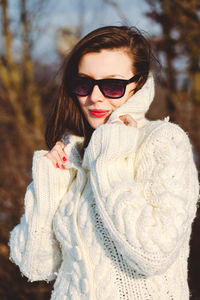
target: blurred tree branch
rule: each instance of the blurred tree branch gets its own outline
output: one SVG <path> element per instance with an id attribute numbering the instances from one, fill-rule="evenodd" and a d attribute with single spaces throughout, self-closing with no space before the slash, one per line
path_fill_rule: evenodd
<path id="1" fill-rule="evenodd" d="M 172 114 L 174 121 L 178 122 L 186 131 L 190 131 L 192 140 L 195 147 L 196 153 L 200 153 L 200 145 L 199 143 L 200 137 L 200 55 L 199 44 L 200 46 L 200 5 L 198 0 L 173 0 L 175 1 L 167 0 L 156 0 L 147 0 L 151 11 L 146 15 L 149 17 L 155 22 L 161 26 L 162 32 L 161 36 L 152 38 L 157 51 L 157 52 L 165 57 L 165 71 L 163 81 L 167 89 L 168 104 L 175 110 Z M 180 71 L 179 71 L 177 66 L 181 66 L 180 58 L 186 61 L 186 67 Z M 198 166 L 200 169 L 200 156 L 197 161 Z M 184 74 L 184 81 L 182 78 Z"/>
<path id="2" fill-rule="evenodd" d="M 45 295 L 50 295 L 49 288 L 43 284 L 38 284 L 38 289 L 31 287 L 26 288 L 27 283 L 25 279 L 21 278 L 20 273 L 16 272 L 16 267 L 8 261 L 9 255 L 8 241 L 9 237 L 9 232 L 19 220 L 19 215 L 23 214 L 23 201 L 25 188 L 31 179 L 31 160 L 33 152 L 36 147 L 40 148 L 44 148 L 43 129 L 43 113 L 41 107 L 41 91 L 40 84 L 37 80 L 35 70 L 35 63 L 32 57 L 32 46 L 31 35 L 33 34 L 31 10 L 27 11 L 27 4 L 28 0 L 18 0 L 17 9 L 19 16 L 15 16 L 14 27 L 12 27 L 13 21 L 9 14 L 9 0 L 0 0 L 0 10 L 2 18 L 0 19 L 2 34 L 1 38 L 2 42 L 2 50 L 0 54 L 0 142 L 1 146 L 0 165 L 0 203 L 1 207 L 0 216 L 0 261 L 1 265 L 0 276 L 1 280 L 0 291 L 0 298 L 5 299 L 28 299 L 38 294 L 39 299 L 45 299 Z M 16 38 L 20 44 L 20 52 L 16 53 L 14 46 Z M 34 5 L 34 14 L 37 8 Z M 22 297 L 20 290 L 23 290 Z M 11 285 L 14 280 L 15 285 Z M 41 0 L 38 4 L 45 1 Z M 13 287 L 8 289 L 9 285 Z M 52 92 L 50 87 L 49 92 Z M 17 32 L 17 39 L 15 35 Z"/>
<path id="3" fill-rule="evenodd" d="M 26 123 L 22 108 L 18 100 L 18 96 L 20 84 L 20 76 L 19 71 L 11 56 L 12 50 L 12 36 L 10 30 L 7 10 L 8 6 L 8 0 L 2 0 L 0 4 L 2 9 L 3 24 L 2 28 L 5 48 L 4 55 L 4 61 L 0 60 L 0 77 L 5 90 L 7 94 L 7 97 L 11 105 L 15 115 L 17 127 L 18 127 L 20 134 L 23 134 L 23 129 Z"/>
<path id="4" fill-rule="evenodd" d="M 118 15 L 122 21 L 123 25 L 130 26 L 130 23 L 128 19 L 125 15 L 117 2 L 113 0 L 105 0 L 103 1 L 113 7 Z"/>
<path id="5" fill-rule="evenodd" d="M 26 140 L 27 145 L 33 145 L 32 140 L 29 138 L 31 130 L 40 141 L 43 129 L 43 122 L 40 104 L 40 97 L 35 86 L 34 69 L 34 64 L 31 58 L 30 50 L 31 46 L 29 40 L 29 35 L 31 31 L 30 25 L 27 20 L 26 4 L 26 0 L 21 0 L 21 23 L 22 31 L 21 40 L 23 52 L 22 53 L 22 62 L 16 61 L 12 54 L 12 36 L 9 25 L 8 8 L 8 0 L 2 0 L 0 4 L 2 9 L 3 23 L 2 27 L 4 44 L 4 54 L 0 60 L 0 76 L 2 83 L 4 92 L 2 96 L 6 97 L 10 104 L 14 113 L 13 117 L 17 126 L 19 135 Z"/>
<path id="6" fill-rule="evenodd" d="M 23 59 L 22 64 L 23 76 L 24 98 L 23 96 L 24 106 L 27 106 L 30 116 L 33 121 L 33 126 L 34 130 L 37 135 L 41 134 L 43 127 L 43 121 L 41 111 L 40 102 L 41 100 L 36 88 L 34 74 L 34 64 L 31 58 L 31 44 L 29 36 L 31 32 L 31 26 L 30 21 L 28 22 L 27 12 L 26 7 L 26 0 L 21 0 L 21 15 L 22 33 L 22 37 Z"/>

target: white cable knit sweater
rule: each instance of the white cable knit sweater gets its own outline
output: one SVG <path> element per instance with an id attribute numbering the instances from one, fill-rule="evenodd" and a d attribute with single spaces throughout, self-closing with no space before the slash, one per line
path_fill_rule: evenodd
<path id="1" fill-rule="evenodd" d="M 33 160 L 33 182 L 28 186 L 25 198 L 25 211 L 20 223 L 12 230 L 10 240 L 11 258 L 19 267 L 21 271 L 31 281 L 56 279 L 51 300 L 135 300 L 180 300 L 189 299 L 187 280 L 187 261 L 189 253 L 189 242 L 191 231 L 191 225 L 195 216 L 199 190 L 197 171 L 194 164 L 190 141 L 187 135 L 180 127 L 165 120 L 149 121 L 144 117 L 154 96 L 153 80 L 151 75 L 143 88 L 112 114 L 107 124 L 98 127 L 94 132 L 82 160 L 79 151 L 83 138 L 72 136 L 67 137 L 65 150 L 68 158 L 66 170 L 55 169 L 49 159 L 44 156 L 45 151 L 36 151 Z M 110 124 L 122 113 L 129 113 L 138 122 L 138 129 L 122 124 Z"/>

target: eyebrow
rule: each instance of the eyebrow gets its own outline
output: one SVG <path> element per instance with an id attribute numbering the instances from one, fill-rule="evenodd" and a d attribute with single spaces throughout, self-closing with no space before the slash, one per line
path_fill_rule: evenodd
<path id="1" fill-rule="evenodd" d="M 110 74 L 112 75 L 108 75 L 102 78 L 105 79 L 114 78 L 121 77 L 126 79 L 126 77 L 122 75 L 118 74 Z M 81 73 L 82 72 L 78 73 L 79 76 L 88 77 L 95 79 L 96 78 L 92 78 L 94 77 L 89 75 L 90 74 Z"/>

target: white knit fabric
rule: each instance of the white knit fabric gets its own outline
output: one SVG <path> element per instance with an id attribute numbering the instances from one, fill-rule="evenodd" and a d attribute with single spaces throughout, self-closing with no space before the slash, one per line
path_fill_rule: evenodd
<path id="1" fill-rule="evenodd" d="M 150 76 L 144 87 L 125 104 L 114 112 L 108 122 L 95 130 L 82 160 L 79 151 L 83 138 L 72 136 L 67 137 L 65 150 L 68 158 L 65 170 L 55 169 L 50 161 L 44 155 L 45 151 L 36 151 L 33 161 L 33 181 L 27 189 L 25 200 L 25 211 L 20 223 L 12 230 L 10 240 L 11 258 L 19 267 L 22 273 L 31 281 L 56 279 L 51 300 L 107 300 L 114 299 L 135 300 L 180 300 L 189 299 L 187 279 L 187 263 L 192 222 L 195 216 L 199 190 L 197 171 L 194 164 L 190 141 L 184 131 L 177 125 L 171 123 L 167 120 L 147 121 L 144 116 L 154 97 L 153 77 Z M 122 113 L 130 113 L 138 123 L 138 128 L 112 123 Z"/>

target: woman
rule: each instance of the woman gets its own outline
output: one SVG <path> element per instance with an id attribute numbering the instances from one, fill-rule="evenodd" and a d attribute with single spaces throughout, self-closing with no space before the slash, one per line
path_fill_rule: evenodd
<path id="1" fill-rule="evenodd" d="M 187 263 L 192 222 L 195 216 L 199 190 L 197 175 L 189 139 L 185 132 L 177 125 L 170 123 L 168 119 L 153 121 L 146 120 L 145 115 L 154 97 L 154 84 L 150 69 L 151 52 L 148 43 L 138 30 L 126 27 L 109 26 L 97 29 L 86 36 L 74 47 L 66 62 L 59 98 L 55 105 L 47 127 L 46 141 L 51 151 L 36 151 L 33 160 L 33 181 L 27 189 L 25 200 L 25 213 L 22 217 L 20 224 L 13 229 L 10 240 L 11 258 L 20 268 L 21 272 L 31 281 L 56 279 L 51 299 L 61 300 L 70 299 L 180 299 L 189 299 L 187 279 Z"/>

